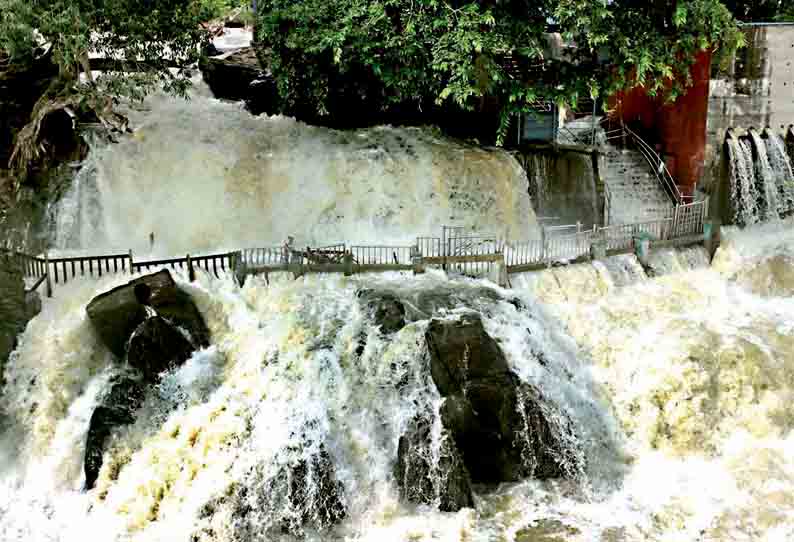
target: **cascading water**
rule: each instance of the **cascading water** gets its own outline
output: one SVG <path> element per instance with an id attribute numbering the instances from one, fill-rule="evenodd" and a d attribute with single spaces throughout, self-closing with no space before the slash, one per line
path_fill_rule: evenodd
<path id="1" fill-rule="evenodd" d="M 730 169 L 730 179 L 732 190 L 731 196 L 734 212 L 734 223 L 742 225 L 749 225 L 758 221 L 757 200 L 755 189 L 755 182 L 752 164 L 752 152 L 747 142 L 729 138 L 727 142 L 729 151 Z"/>
<path id="2" fill-rule="evenodd" d="M 766 220 L 771 220 L 779 218 L 779 203 L 778 198 L 779 188 L 776 182 L 776 176 L 771 167 L 767 152 L 766 144 L 756 132 L 751 129 L 750 136 L 754 149 L 756 150 L 755 171 L 756 182 L 759 187 L 761 206 L 761 212 Z"/>
<path id="3" fill-rule="evenodd" d="M 230 275 L 219 278 L 200 273 L 195 283 L 176 272 L 177 284 L 194 300 L 208 327 L 212 342 L 148 389 L 132 424 L 116 428 L 105 450 L 96 486 L 84 492 L 83 463 L 90 417 L 124 367 L 113 358 L 86 317 L 86 305 L 95 296 L 129 280 L 129 275 L 76 280 L 60 288 L 26 329 L 6 368 L 0 436 L 0 541 L 32 541 L 237 542 L 290 540 L 403 541 L 782 541 L 794 538 L 794 401 L 794 319 L 794 229 L 787 219 L 738 231 L 727 227 L 712 267 L 702 247 L 653 253 L 644 268 L 633 255 L 512 276 L 512 290 L 431 270 L 423 276 L 403 274 L 250 278 L 241 286 Z M 442 513 L 440 492 L 454 454 L 443 424 L 449 398 L 443 398 L 431 373 L 427 337 L 433 319 L 458 323 L 476 312 L 521 387 L 522 399 L 535 388 L 564 465 L 562 477 L 540 480 L 529 477 L 497 486 L 475 485 L 472 507 Z M 317 203 L 310 197 L 248 216 L 251 235 L 228 221 L 264 193 L 244 198 L 246 184 L 212 164 L 222 157 L 167 151 L 169 164 L 139 162 L 142 154 L 153 160 L 168 130 L 193 138 L 180 124 L 195 126 L 184 104 L 158 104 L 158 121 L 125 145 L 95 150 L 98 228 L 59 221 L 58 235 L 83 248 L 95 240 L 110 247 L 157 227 L 166 249 L 177 249 L 193 241 L 199 218 L 159 216 L 167 194 L 193 195 L 207 217 L 205 247 L 259 240 L 277 217 L 296 215 L 310 227 L 317 224 Z M 418 452 L 435 496 L 425 505 L 405 501 L 395 469 L 401 436 L 423 416 L 429 441 Z M 330 139 L 350 136 L 312 129 L 284 119 L 248 119 L 234 107 L 205 100 L 197 109 L 218 107 L 216 120 L 249 127 L 253 138 L 265 124 L 289 129 L 283 139 L 297 149 L 318 148 L 325 168 Z M 407 202 L 412 196 L 372 189 L 379 179 L 402 182 L 416 195 L 440 179 L 416 174 L 410 162 L 380 157 L 364 192 L 377 201 Z M 405 326 L 389 335 L 362 302 L 362 291 L 391 292 L 404 305 Z M 373 224 L 374 236 L 391 232 L 408 214 L 373 219 L 368 206 L 332 221 L 328 235 L 349 234 L 363 223 Z M 536 420 L 522 410 L 516 434 L 524 467 L 538 466 L 525 445 L 549 438 L 532 432 Z M 300 185 L 308 154 L 265 170 L 268 188 L 279 178 Z M 429 214 L 464 208 L 472 225 L 493 224 L 489 208 L 454 203 L 452 197 Z M 502 186 L 504 155 L 486 153 L 491 170 L 476 175 L 481 186 Z M 359 138 L 411 133 L 428 145 L 425 133 L 382 128 Z M 239 191 L 204 206 L 202 195 L 222 193 L 228 185 Z M 333 152 L 345 164 L 352 145 L 347 141 Z M 171 171 L 170 185 L 159 186 L 158 168 Z M 339 177 L 317 176 L 319 186 L 335 186 Z M 144 190 L 133 191 L 136 163 Z M 471 152 L 450 142 L 436 143 L 444 149 Z M 349 201 L 365 196 L 352 187 Z"/>
<path id="4" fill-rule="evenodd" d="M 536 227 L 524 172 L 516 160 L 503 151 L 480 149 L 434 135 L 430 130 L 382 127 L 354 132 L 340 132 L 305 125 L 285 117 L 253 117 L 236 105 L 206 97 L 203 84 L 197 82 L 198 89 L 188 102 L 158 96 L 147 101 L 145 109 L 128 111 L 135 128 L 135 134 L 114 145 L 96 145 L 92 150 L 82 180 L 57 206 L 57 247 L 61 249 L 105 250 L 149 250 L 149 233 L 154 233 L 158 252 L 174 254 L 196 251 L 279 245 L 290 234 L 300 242 L 315 245 L 342 242 L 369 244 L 408 244 L 418 236 L 436 235 L 441 225 L 453 225 L 517 239 L 527 238 Z"/>
<path id="5" fill-rule="evenodd" d="M 781 214 L 790 211 L 794 209 L 794 174 L 792 167 L 791 160 L 786 150 L 786 146 L 783 138 L 776 134 L 770 133 L 764 141 L 766 145 L 768 158 L 771 170 L 775 178 L 774 181 L 779 190 L 779 205 L 778 209 Z"/>
<path id="6" fill-rule="evenodd" d="M 767 132 L 763 138 L 754 130 L 750 130 L 750 138 L 737 140 L 731 137 L 726 140 L 728 149 L 729 165 L 729 175 L 734 223 L 744 225 L 776 219 L 789 213 L 794 209 L 794 177 L 790 158 L 786 152 L 784 142 L 779 135 Z"/>
<path id="7" fill-rule="evenodd" d="M 520 154 L 529 182 L 529 192 L 535 212 L 543 217 L 546 225 L 566 225 L 580 223 L 587 228 L 602 221 L 598 211 L 602 204 L 597 192 L 593 163 L 591 155 L 577 152 L 533 150 Z"/>

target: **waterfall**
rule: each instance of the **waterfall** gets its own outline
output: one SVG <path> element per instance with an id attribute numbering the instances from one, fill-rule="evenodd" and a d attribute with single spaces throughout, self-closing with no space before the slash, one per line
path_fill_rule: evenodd
<path id="1" fill-rule="evenodd" d="M 755 130 L 750 130 L 749 138 L 727 138 L 729 165 L 729 176 L 734 224 L 745 225 L 777 219 L 794 210 L 794 177 L 790 159 L 786 152 L 784 142 L 779 135 L 767 132 L 763 138 Z"/>
<path id="2" fill-rule="evenodd" d="M 528 177 L 530 198 L 536 213 L 545 219 L 544 225 L 568 225 L 580 222 L 586 228 L 603 223 L 600 214 L 601 203 L 597 191 L 591 155 L 577 152 L 532 150 L 523 152 L 522 161 Z"/>
<path id="3" fill-rule="evenodd" d="M 782 137 L 777 134 L 770 133 L 764 141 L 767 149 L 767 153 L 771 169 L 774 176 L 774 182 L 778 189 L 778 195 L 779 205 L 778 209 L 781 214 L 794 210 L 794 175 L 792 168 L 791 160 L 786 150 L 786 146 Z"/>
<path id="4" fill-rule="evenodd" d="M 418 236 L 437 235 L 442 225 L 459 226 L 513 239 L 530 238 L 536 226 L 523 169 L 511 155 L 498 149 L 483 149 L 445 138 L 428 129 L 383 127 L 344 132 L 309 126 L 286 117 L 253 117 L 236 104 L 226 103 L 207 97 L 202 82 L 189 100 L 176 100 L 162 96 L 151 97 L 144 106 L 127 112 L 136 131 L 116 144 L 94 145 L 76 185 L 56 207 L 57 248 L 113 251 L 148 251 L 150 233 L 154 233 L 157 251 L 168 254 L 278 245 L 288 236 L 295 236 L 298 244 L 410 244 Z"/>
<path id="5" fill-rule="evenodd" d="M 85 313 L 90 300 L 136 277 L 121 274 L 77 279 L 59 287 L 23 332 L 6 366 L 0 405 L 0 535 L 2 541 L 82 542 L 91 537 L 110 542 L 483 541 L 717 541 L 794 539 L 794 377 L 794 217 L 725 229 L 712 265 L 702 246 L 654 251 L 643 265 L 632 255 L 511 276 L 511 288 L 431 270 L 419 275 L 405 273 L 250 277 L 241 285 L 235 277 L 198 272 L 195 282 L 176 269 L 172 277 L 205 320 L 211 340 L 184 363 L 167 370 L 145 389 L 131 423 L 111 429 L 95 486 L 85 491 L 84 462 L 91 418 L 131 368 L 110 353 Z M 133 115 L 139 131 L 115 145 L 97 145 L 70 191 L 53 211 L 53 232 L 62 250 L 145 246 L 152 230 L 165 252 L 271 241 L 288 232 L 312 241 L 404 239 L 448 219 L 478 229 L 518 230 L 533 227 L 525 178 L 513 157 L 442 138 L 431 131 L 384 127 L 347 133 L 309 127 L 286 118 L 251 118 L 236 106 L 197 95 L 191 103 L 155 98 Z M 491 439 L 503 419 L 484 421 L 468 400 L 509 397 L 504 384 L 521 404 L 537 400 L 536 411 L 504 401 L 502 415 L 518 420 L 508 436 L 519 464 L 506 483 L 469 484 L 468 504 L 456 512 L 446 512 L 442 492 L 477 464 L 497 457 L 490 448 L 468 458 L 458 450 L 459 430 Z M 734 193 L 743 222 L 763 221 L 771 201 L 784 216 L 787 184 L 771 195 L 755 179 L 779 184 L 786 162 L 773 140 L 766 140 L 769 175 L 757 167 L 750 141 L 730 141 Z M 438 381 L 458 379 L 437 369 L 438 344 L 430 341 L 476 320 L 481 343 L 455 351 L 463 380 L 480 370 L 488 377 L 456 394 L 444 393 Z M 379 320 L 385 310 L 367 304 L 371 292 L 399 301 L 399 326 L 392 330 Z M 424 436 L 411 463 L 398 462 L 404 436 L 413 430 Z M 559 462 L 559 472 L 543 478 L 534 445 Z M 490 382 L 496 362 L 506 365 L 507 381 Z"/>

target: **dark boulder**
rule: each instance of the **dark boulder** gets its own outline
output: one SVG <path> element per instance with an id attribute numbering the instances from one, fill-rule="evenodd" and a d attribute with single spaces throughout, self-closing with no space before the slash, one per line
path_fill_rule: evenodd
<path id="1" fill-rule="evenodd" d="M 332 458 L 322 445 L 318 452 L 313 454 L 307 459 L 297 450 L 294 459 L 283 464 L 275 475 L 265 480 L 254 478 L 248 484 L 240 486 L 237 492 L 234 514 L 235 538 L 249 542 L 273 540 L 274 530 L 304 538 L 307 530 L 322 532 L 343 520 L 347 513 L 343 486 L 337 478 Z"/>
<path id="2" fill-rule="evenodd" d="M 440 393 L 446 400 L 442 408 L 443 424 L 452 434 L 474 483 L 497 483 L 533 476 L 544 478 L 573 474 L 580 466 L 575 452 L 566 447 L 566 440 L 572 440 L 570 422 L 531 385 L 524 383 L 510 370 L 501 348 L 485 330 L 478 314 L 466 314 L 458 320 L 432 320 L 425 333 L 430 355 L 432 377 Z"/>
<path id="3" fill-rule="evenodd" d="M 118 376 L 111 383 L 111 388 L 109 393 L 94 411 L 91 417 L 87 436 L 84 460 L 84 470 L 86 479 L 85 488 L 90 489 L 94 487 L 103 462 L 103 456 L 108 438 L 113 431 L 120 426 L 133 424 L 135 420 L 135 413 L 141 406 L 144 396 L 144 382 L 129 376 Z"/>
<path id="4" fill-rule="evenodd" d="M 214 56 L 206 56 L 201 59 L 199 65 L 203 78 L 216 98 L 237 101 L 245 101 L 253 113 L 271 112 L 277 93 L 274 81 L 267 71 L 261 65 L 253 47 L 246 47 Z"/>
<path id="5" fill-rule="evenodd" d="M 193 344 L 172 324 L 167 320 L 159 316 L 154 316 L 144 321 L 134 332 L 129 341 L 127 360 L 130 366 L 140 371 L 146 381 L 155 383 L 159 378 L 159 374 L 180 365 L 189 359 L 194 350 Z"/>
<path id="6" fill-rule="evenodd" d="M 195 348 L 209 346 L 209 332 L 201 315 L 189 295 L 179 289 L 168 271 L 164 270 L 157 273 L 141 277 L 94 298 L 88 305 L 86 310 L 89 318 L 102 340 L 114 354 L 120 358 L 124 356 L 127 342 L 132 334 L 151 314 L 150 307 L 159 315 L 188 331 Z"/>
<path id="7" fill-rule="evenodd" d="M 420 416 L 413 419 L 399 441 L 398 448 L 398 456 L 395 474 L 402 499 L 410 502 L 437 506 L 440 511 L 453 512 L 474 505 L 470 476 L 455 443 L 443 432 L 437 464 L 434 465 L 434 456 L 431 425 L 427 417 Z"/>
<path id="8" fill-rule="evenodd" d="M 358 297 L 364 308 L 371 316 L 384 334 L 390 334 L 398 332 L 406 325 L 405 316 L 406 313 L 404 305 L 396 295 L 390 292 L 384 292 L 372 290 L 362 290 L 358 292 Z"/>

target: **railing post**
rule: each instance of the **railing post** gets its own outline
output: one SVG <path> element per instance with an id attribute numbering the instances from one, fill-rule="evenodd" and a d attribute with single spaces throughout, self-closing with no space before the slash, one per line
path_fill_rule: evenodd
<path id="1" fill-rule="evenodd" d="M 410 254 L 413 270 L 413 275 L 422 274 L 425 272 L 422 252 L 421 251 L 418 245 L 411 247 L 411 254 Z"/>
<path id="2" fill-rule="evenodd" d="M 446 233 L 446 226 L 442 226 L 441 250 L 442 264 L 442 268 L 445 272 L 447 268 L 447 256 Z"/>
<path id="3" fill-rule="evenodd" d="M 52 284 L 49 269 L 50 268 L 48 250 L 45 253 L 45 265 L 46 287 L 46 294 L 48 298 L 52 298 L 53 294 Z"/>
<path id="4" fill-rule="evenodd" d="M 196 280 L 196 277 L 195 272 L 190 254 L 186 254 L 186 260 L 188 271 L 189 281 L 192 282 Z"/>
<path id="5" fill-rule="evenodd" d="M 346 276 L 353 276 L 353 257 L 351 251 L 345 251 L 343 256 L 344 274 Z"/>
<path id="6" fill-rule="evenodd" d="M 128 254 L 129 262 L 129 274 L 133 274 L 134 272 L 134 264 L 133 253 L 132 249 L 129 249 L 129 256 Z"/>
<path id="7" fill-rule="evenodd" d="M 504 252 L 502 255 L 502 259 L 497 263 L 498 267 L 498 283 L 500 287 L 505 288 L 509 287 L 509 280 L 506 260 L 505 259 Z"/>

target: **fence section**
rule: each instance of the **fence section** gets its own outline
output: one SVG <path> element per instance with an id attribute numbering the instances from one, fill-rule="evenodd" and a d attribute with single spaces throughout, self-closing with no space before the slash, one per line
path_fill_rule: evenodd
<path id="1" fill-rule="evenodd" d="M 627 251 L 632 249 L 636 238 L 645 237 L 653 242 L 692 238 L 702 235 L 708 214 L 708 200 L 677 206 L 673 216 L 648 222 L 600 227 L 574 233 L 566 232 L 582 229 L 575 226 L 564 226 L 545 229 L 543 239 L 510 244 L 505 251 L 505 261 L 508 268 L 529 268 L 573 261 L 588 257 L 593 245 L 601 245 L 605 251 Z"/>
<path id="2" fill-rule="evenodd" d="M 130 253 L 100 256 L 57 258 L 47 260 L 48 266 L 47 270 L 54 284 L 62 284 L 79 277 L 91 277 L 100 278 L 105 275 L 121 272 L 129 272 L 130 266 Z"/>
<path id="3" fill-rule="evenodd" d="M 359 266 L 380 265 L 410 266 L 412 263 L 411 253 L 413 248 L 409 246 L 373 246 L 351 246 L 350 251 L 354 264 Z"/>
<path id="4" fill-rule="evenodd" d="M 196 268 L 219 277 L 225 273 L 233 273 L 237 276 L 275 271 L 290 271 L 298 275 L 307 272 L 343 272 L 348 275 L 358 272 L 401 270 L 421 271 L 427 266 L 434 266 L 469 276 L 482 276 L 490 273 L 499 265 L 507 272 L 517 272 L 560 263 L 568 263 L 592 256 L 596 247 L 601 252 L 631 250 L 638 236 L 652 241 L 691 240 L 703 235 L 708 214 L 708 200 L 677 206 L 673 217 L 641 223 L 599 227 L 583 231 L 581 224 L 544 228 L 542 239 L 515 243 L 506 243 L 495 236 L 466 235 L 461 228 L 444 228 L 442 237 L 418 237 L 414 246 L 356 245 L 339 244 L 315 248 L 295 249 L 289 243 L 282 247 L 251 248 L 228 253 L 145 261 L 134 261 L 132 252 L 122 254 L 58 258 L 52 259 L 5 251 L 24 271 L 26 277 L 37 280 L 37 287 L 45 278 L 50 293 L 51 283 L 62 284 L 79 277 L 101 277 L 108 274 L 146 272 L 164 268 L 187 271 L 193 281 Z"/>
<path id="5" fill-rule="evenodd" d="M 673 235 L 676 237 L 683 237 L 701 234 L 704 230 L 704 225 L 708 218 L 708 200 L 682 205 L 676 207 L 674 216 Z"/>

